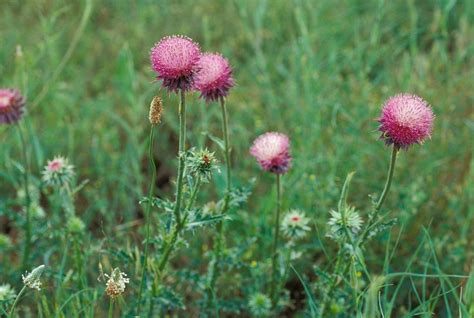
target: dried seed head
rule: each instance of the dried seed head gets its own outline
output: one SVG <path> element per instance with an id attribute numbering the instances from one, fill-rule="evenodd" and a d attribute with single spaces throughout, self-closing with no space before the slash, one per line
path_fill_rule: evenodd
<path id="1" fill-rule="evenodd" d="M 161 117 L 163 109 L 163 105 L 162 100 L 159 96 L 155 96 L 152 101 L 150 105 L 149 118 L 150 123 L 153 125 L 159 124 L 161 121 Z"/>

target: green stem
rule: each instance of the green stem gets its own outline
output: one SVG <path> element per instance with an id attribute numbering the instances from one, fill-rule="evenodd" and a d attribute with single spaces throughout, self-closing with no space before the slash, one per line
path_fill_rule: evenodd
<path id="1" fill-rule="evenodd" d="M 110 299 L 108 314 L 108 318 L 113 318 L 114 308 L 114 301 L 112 297 Z"/>
<path id="2" fill-rule="evenodd" d="M 179 224 L 177 224 L 174 229 L 171 236 L 170 240 L 166 246 L 163 254 L 159 263 L 159 265 L 158 269 L 160 277 L 162 276 L 162 273 L 168 261 L 170 255 L 173 249 L 178 237 L 180 230 L 181 232 L 182 226 Z"/>
<path id="3" fill-rule="evenodd" d="M 23 268 L 27 268 L 31 245 L 31 217 L 30 212 L 31 198 L 29 190 L 29 177 L 28 175 L 29 165 L 27 153 L 26 144 L 23 132 L 19 123 L 17 126 L 21 142 L 22 153 L 24 162 L 24 171 L 23 176 L 24 180 L 25 202 L 26 221 L 25 226 L 25 244 L 23 254 L 23 258 L 22 262 Z"/>
<path id="4" fill-rule="evenodd" d="M 192 193 L 187 206 L 187 210 L 190 210 L 192 207 L 196 199 L 198 191 L 200 187 L 201 183 L 201 178 L 198 176 L 196 180 L 196 182 Z"/>
<path id="5" fill-rule="evenodd" d="M 177 224 L 181 224 L 181 207 L 183 184 L 184 184 L 183 180 L 185 167 L 186 133 L 186 112 L 185 91 L 181 90 L 179 110 L 179 148 L 178 155 L 179 159 L 178 174 L 177 182 L 176 199 L 174 211 L 173 211 Z"/>
<path id="6" fill-rule="evenodd" d="M 281 197 L 281 188 L 280 175 L 276 174 L 277 199 L 277 206 L 275 219 L 274 238 L 272 250 L 272 280 L 271 284 L 270 293 L 272 304 L 273 310 L 276 306 L 278 301 L 278 296 L 276 293 L 276 289 L 278 278 L 278 271 L 277 267 L 278 255 L 279 231 L 280 223 Z"/>
<path id="7" fill-rule="evenodd" d="M 387 179 L 382 193 L 377 203 L 366 227 L 361 235 L 357 245 L 359 246 L 363 244 L 369 233 L 373 225 L 376 220 L 382 206 L 385 200 L 390 189 L 393 177 L 395 166 L 398 150 L 398 148 L 394 145 L 392 149 L 391 158 L 389 166 Z"/>
<path id="8" fill-rule="evenodd" d="M 228 120 L 226 102 L 226 100 L 223 96 L 220 101 L 222 116 L 222 130 L 224 142 L 224 152 L 226 167 L 226 190 L 223 207 L 221 213 L 223 214 L 227 213 L 229 207 L 231 188 L 232 188 L 231 179 L 231 170 L 230 147 L 228 128 Z M 209 274 L 208 301 L 208 306 L 209 308 L 214 299 L 215 294 L 214 290 L 217 279 L 219 275 L 219 265 L 221 258 L 224 245 L 224 224 L 222 221 L 217 224 L 217 230 L 218 234 L 216 240 L 214 257 Z"/>
<path id="9" fill-rule="evenodd" d="M 25 291 L 27 287 L 25 284 L 16 298 L 12 306 L 9 314 L 9 318 L 13 318 L 13 316 L 14 310 L 19 300 Z"/>
<path id="10" fill-rule="evenodd" d="M 155 125 L 151 125 L 149 139 L 149 157 L 150 167 L 152 171 L 152 176 L 149 188 L 148 203 L 145 215 L 146 229 L 145 249 L 144 254 L 144 260 L 141 280 L 138 298 L 138 314 L 140 314 L 142 293 L 144 288 L 145 282 L 145 278 L 147 269 L 147 265 L 149 250 L 150 231 L 151 223 L 150 217 L 153 197 L 156 179 L 156 168 L 154 160 L 153 149 L 153 145 L 154 131 Z"/>

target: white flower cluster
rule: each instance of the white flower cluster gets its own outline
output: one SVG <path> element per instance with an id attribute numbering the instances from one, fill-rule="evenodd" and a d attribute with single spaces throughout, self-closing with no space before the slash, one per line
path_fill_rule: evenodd
<path id="1" fill-rule="evenodd" d="M 32 289 L 35 289 L 39 291 L 41 290 L 41 283 L 40 278 L 45 269 L 45 265 L 40 265 L 31 271 L 31 273 L 25 273 L 25 275 L 22 275 L 23 284 Z"/>
<path id="2" fill-rule="evenodd" d="M 119 268 L 115 268 L 112 272 L 111 275 L 105 274 L 103 275 L 107 278 L 106 287 L 106 292 L 108 296 L 112 297 L 116 297 L 124 293 L 126 286 L 129 282 L 129 279 L 125 273 L 121 272 Z"/>

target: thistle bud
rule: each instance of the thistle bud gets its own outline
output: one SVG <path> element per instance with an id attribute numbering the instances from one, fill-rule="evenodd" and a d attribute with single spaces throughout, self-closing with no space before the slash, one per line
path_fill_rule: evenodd
<path id="1" fill-rule="evenodd" d="M 163 108 L 162 104 L 162 100 L 159 96 L 155 96 L 152 101 L 150 107 L 149 116 L 149 120 L 152 125 L 160 124 L 161 120 L 161 116 Z"/>

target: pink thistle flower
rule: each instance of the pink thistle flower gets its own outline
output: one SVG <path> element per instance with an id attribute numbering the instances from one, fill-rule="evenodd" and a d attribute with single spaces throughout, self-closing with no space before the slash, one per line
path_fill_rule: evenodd
<path id="1" fill-rule="evenodd" d="M 8 89 L 0 89 L 0 124 L 10 124 L 18 122 L 24 113 L 25 99 L 17 89 Z"/>
<path id="2" fill-rule="evenodd" d="M 204 98 L 208 102 L 217 100 L 221 97 L 227 96 L 230 89 L 234 84 L 234 81 L 232 77 L 232 69 L 227 59 L 222 56 L 222 55 L 214 53 L 205 53 L 202 54 L 197 67 L 198 70 L 195 79 L 195 88 L 201 92 L 201 98 Z"/>
<path id="3" fill-rule="evenodd" d="M 435 117 L 431 108 L 426 101 L 416 95 L 406 94 L 399 94 L 388 99 L 385 103 L 383 107 L 381 116 L 378 120 L 380 124 L 379 130 L 382 132 L 381 139 L 384 139 L 387 144 L 393 144 L 398 148 L 402 148 L 406 149 L 411 145 L 417 143 L 422 144 L 426 138 L 430 138 L 433 126 L 433 122 Z"/>
<path id="4" fill-rule="evenodd" d="M 278 174 L 283 174 L 287 172 L 290 167 L 291 161 L 292 159 L 289 153 L 289 138 L 284 134 L 276 132 L 268 132 L 255 139 L 249 153 L 256 158 L 263 170 Z"/>
<path id="5" fill-rule="evenodd" d="M 200 57 L 200 46 L 186 36 L 176 36 L 168 36 L 163 38 L 151 49 L 150 58 L 153 70 L 158 73 L 157 79 L 162 80 L 162 85 L 170 91 L 187 90 L 191 89 L 196 66 Z"/>

